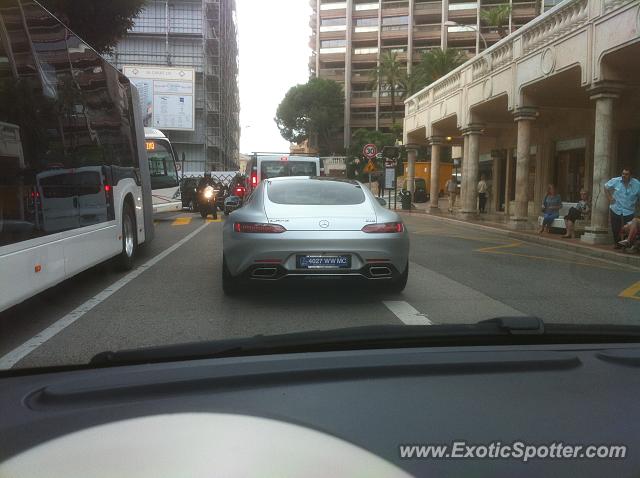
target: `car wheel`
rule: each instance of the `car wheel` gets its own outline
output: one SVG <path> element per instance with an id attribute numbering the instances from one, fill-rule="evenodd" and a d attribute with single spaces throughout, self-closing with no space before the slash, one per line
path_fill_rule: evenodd
<path id="1" fill-rule="evenodd" d="M 394 281 L 391 286 L 391 291 L 397 293 L 401 292 L 405 289 L 408 279 L 409 266 L 407 262 L 404 272 L 396 279 Z"/>
<path id="2" fill-rule="evenodd" d="M 131 270 L 134 265 L 135 258 L 137 251 L 137 229 L 135 215 L 133 208 L 128 201 L 126 202 L 123 208 L 122 219 L 122 251 L 118 258 L 118 265 L 121 270 Z"/>
<path id="3" fill-rule="evenodd" d="M 225 257 L 223 255 L 222 274 L 222 286 L 224 294 L 230 296 L 236 295 L 240 290 L 240 283 L 239 279 L 233 277 L 230 272 L 227 265 Z"/>

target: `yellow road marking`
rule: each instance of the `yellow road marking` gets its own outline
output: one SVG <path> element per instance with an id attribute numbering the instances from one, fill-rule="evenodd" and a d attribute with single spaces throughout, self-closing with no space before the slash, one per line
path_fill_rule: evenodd
<path id="1" fill-rule="evenodd" d="M 222 219 L 207 219 L 208 224 L 209 223 L 214 222 L 222 222 Z"/>
<path id="2" fill-rule="evenodd" d="M 593 263 L 576 261 L 560 259 L 556 258 L 532 255 L 528 254 L 517 253 L 498 251 L 488 251 L 488 253 L 494 254 L 507 255 L 547 261 L 563 263 L 567 264 L 598 268 L 607 270 L 620 271 L 620 267 L 609 267 Z"/>
<path id="3" fill-rule="evenodd" d="M 619 297 L 640 300 L 640 281 L 639 281 L 623 291 L 619 294 Z"/>
<path id="4" fill-rule="evenodd" d="M 178 226 L 187 225 L 191 223 L 192 218 L 190 217 L 178 217 L 172 222 L 172 226 Z"/>
<path id="5" fill-rule="evenodd" d="M 518 241 L 510 243 L 498 245 L 479 249 L 476 250 L 476 252 L 481 252 L 483 253 L 492 252 L 498 249 L 502 249 L 518 247 L 522 245 L 523 243 L 519 241 Z"/>

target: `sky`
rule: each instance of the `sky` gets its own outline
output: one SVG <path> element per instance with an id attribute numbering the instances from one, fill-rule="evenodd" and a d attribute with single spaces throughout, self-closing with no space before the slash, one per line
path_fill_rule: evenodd
<path id="1" fill-rule="evenodd" d="M 246 154 L 257 151 L 289 152 L 289 143 L 282 138 L 274 120 L 277 107 L 290 87 L 307 82 L 309 75 L 308 61 L 312 50 L 308 47 L 311 33 L 309 22 L 312 10 L 307 0 L 237 0 L 237 11 L 239 38 L 239 59 L 240 123 L 241 129 L 240 152 Z"/>

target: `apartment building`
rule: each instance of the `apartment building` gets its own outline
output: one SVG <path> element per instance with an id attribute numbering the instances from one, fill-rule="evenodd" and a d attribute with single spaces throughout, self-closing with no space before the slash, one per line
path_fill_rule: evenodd
<path id="1" fill-rule="evenodd" d="M 172 142 L 179 156 L 186 155 L 185 170 L 190 171 L 216 170 L 227 171 L 238 168 L 240 126 L 239 122 L 238 61 L 237 30 L 235 0 L 149 0 L 141 13 L 135 20 L 135 25 L 118 44 L 109 60 L 119 69 L 128 66 L 186 68 L 195 70 L 195 91 L 192 92 L 195 112 L 192 130 L 162 129 Z"/>
<path id="2" fill-rule="evenodd" d="M 310 0 L 313 11 L 310 21 L 312 32 L 310 43 L 313 52 L 309 65 L 312 75 L 334 80 L 344 85 L 345 97 L 344 146 L 348 146 L 353 131 L 359 128 L 372 128 L 389 130 L 392 124 L 392 101 L 389 92 L 372 89 L 371 78 L 385 49 L 396 52 L 398 58 L 409 71 L 419 62 L 423 53 L 431 49 L 450 48 L 459 50 L 472 57 L 501 39 L 495 28 L 485 26 L 480 20 L 481 11 L 507 3 L 512 6 L 506 33 L 514 31 L 554 5 L 561 0 L 447 0 L 437 1 L 415 0 Z M 404 113 L 404 92 L 396 92 L 395 105 L 396 122 L 401 126 Z"/>

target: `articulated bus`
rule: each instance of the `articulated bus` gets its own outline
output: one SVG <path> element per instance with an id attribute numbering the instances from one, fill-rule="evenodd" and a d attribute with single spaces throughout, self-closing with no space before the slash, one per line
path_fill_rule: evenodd
<path id="1" fill-rule="evenodd" d="M 149 128 L 145 127 L 145 147 L 148 159 L 152 192 L 154 214 L 163 212 L 178 211 L 182 210 L 182 201 L 180 195 L 177 160 L 175 152 L 168 138 L 159 129 Z"/>
<path id="2" fill-rule="evenodd" d="M 0 70 L 0 311 L 10 307 L 82 271 L 115 256 L 124 268 L 131 268 L 139 245 L 153 238 L 151 185 L 137 91 L 125 77 L 33 0 L 2 0 L 0 6 Z"/>

